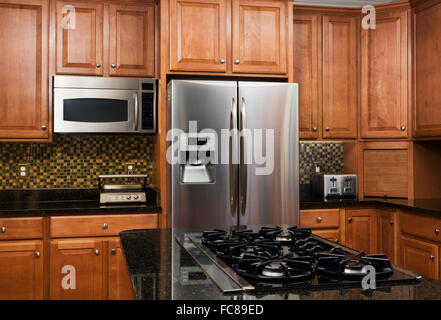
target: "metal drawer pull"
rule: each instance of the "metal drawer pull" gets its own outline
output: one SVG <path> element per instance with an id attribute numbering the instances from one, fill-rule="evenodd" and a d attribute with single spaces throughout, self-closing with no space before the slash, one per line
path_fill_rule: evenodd
<path id="1" fill-rule="evenodd" d="M 440 230 L 439 229 L 435 229 L 434 232 L 437 234 L 439 234 Z"/>
<path id="2" fill-rule="evenodd" d="M 6 231 L 6 229 L 3 225 L 0 230 L 2 232 L 0 233 L 5 233 Z"/>
<path id="3" fill-rule="evenodd" d="M 116 254 L 116 250 L 114 247 L 112 250 L 111 248 L 111 253 L 114 254 Z"/>
<path id="4" fill-rule="evenodd" d="M 435 256 L 431 255 L 430 254 L 430 259 L 433 260 L 435 259 Z"/>
<path id="5" fill-rule="evenodd" d="M 97 248 L 95 251 L 95 255 L 99 255 L 100 253 L 100 252 Z"/>
<path id="6" fill-rule="evenodd" d="M 40 257 L 40 252 L 36 251 L 38 252 L 35 252 L 35 257 L 38 258 Z"/>
<path id="7" fill-rule="evenodd" d="M 108 229 L 108 224 L 106 223 L 103 224 L 103 229 L 106 229 L 104 230 Z"/>
<path id="8" fill-rule="evenodd" d="M 320 217 L 319 218 L 318 216 L 317 221 L 319 224 L 322 220 L 322 218 Z"/>

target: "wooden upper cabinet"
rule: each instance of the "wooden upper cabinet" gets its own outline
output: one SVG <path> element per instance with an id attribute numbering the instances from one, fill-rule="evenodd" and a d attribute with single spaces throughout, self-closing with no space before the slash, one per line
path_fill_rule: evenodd
<path id="1" fill-rule="evenodd" d="M 323 122 L 323 138 L 357 138 L 357 49 L 356 45 L 357 29 L 357 18 L 342 16 L 323 16 Z"/>
<path id="2" fill-rule="evenodd" d="M 56 12 L 56 44 L 56 73 L 61 74 L 103 75 L 103 4 L 98 2 L 81 2 L 57 1 Z"/>
<path id="3" fill-rule="evenodd" d="M 318 138 L 319 128 L 318 129 L 319 107 L 318 57 L 318 25 L 320 17 L 316 15 L 294 15 L 293 40 L 294 82 L 299 84 L 300 89 L 299 94 L 299 134 L 301 139 L 314 139 Z"/>
<path id="4" fill-rule="evenodd" d="M 361 50 L 362 54 L 362 73 L 361 134 L 361 138 L 408 138 L 408 131 L 408 47 L 408 13 L 406 9 L 398 12 L 378 13 L 376 19 L 376 29 L 362 30 Z"/>
<path id="5" fill-rule="evenodd" d="M 48 79 L 48 1 L 41 0 L 29 1 L 25 0 L 9 1 L 0 3 L 0 68 L 1 72 L 0 83 L 0 139 L 11 139 L 15 140 L 26 139 L 32 139 L 45 140 L 49 138 L 50 126 L 49 118 Z"/>
<path id="6" fill-rule="evenodd" d="M 156 7 L 153 3 L 143 5 L 110 5 L 109 10 L 109 24 L 110 48 L 109 57 L 110 67 L 109 72 L 110 76 L 135 76 L 154 77 L 155 73 L 155 29 Z"/>
<path id="7" fill-rule="evenodd" d="M 439 1 L 428 0 L 423 2 L 413 9 L 413 39 L 412 43 L 413 51 L 413 106 L 414 136 L 419 137 L 441 136 L 441 96 L 440 91 L 441 75 L 441 71 L 439 67 L 441 64 L 441 57 L 440 53 L 441 43 L 441 5 Z"/>
<path id="8" fill-rule="evenodd" d="M 199 71 L 226 72 L 227 62 L 227 8 L 225 0 L 170 0 L 170 69 L 173 71 Z"/>
<path id="9" fill-rule="evenodd" d="M 232 0 L 232 72 L 237 73 L 285 74 L 287 71 L 287 10 L 288 5 L 287 1 L 234 0 Z"/>

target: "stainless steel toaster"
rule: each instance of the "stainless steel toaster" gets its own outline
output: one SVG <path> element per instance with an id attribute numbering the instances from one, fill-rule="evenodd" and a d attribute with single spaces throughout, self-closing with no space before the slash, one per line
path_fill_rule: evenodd
<path id="1" fill-rule="evenodd" d="M 329 198 L 352 197 L 357 197 L 357 174 L 312 174 L 311 177 L 311 190 L 314 195 L 318 197 Z"/>

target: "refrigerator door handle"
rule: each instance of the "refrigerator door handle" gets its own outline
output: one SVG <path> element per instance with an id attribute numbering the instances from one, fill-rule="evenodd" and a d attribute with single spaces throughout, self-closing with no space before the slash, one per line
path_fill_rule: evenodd
<path id="1" fill-rule="evenodd" d="M 232 137 L 230 138 L 229 149 L 229 163 L 230 185 L 230 202 L 232 218 L 236 216 L 237 208 L 237 174 L 236 170 L 237 164 L 237 156 L 236 152 L 237 148 L 237 113 L 236 100 L 233 96 L 232 101 L 230 115 L 230 135 L 232 131 Z"/>
<path id="2" fill-rule="evenodd" d="M 242 96 L 241 103 L 240 114 L 241 118 L 240 135 L 240 161 L 241 189 L 240 208 L 242 217 L 246 215 L 247 187 L 247 165 L 245 162 L 245 158 L 246 138 L 246 134 L 245 130 L 246 126 L 246 111 L 245 100 Z"/>

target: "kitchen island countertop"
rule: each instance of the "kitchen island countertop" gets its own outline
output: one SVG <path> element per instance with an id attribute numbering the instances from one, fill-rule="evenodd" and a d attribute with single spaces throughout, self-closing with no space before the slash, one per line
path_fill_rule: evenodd
<path id="1" fill-rule="evenodd" d="M 188 253 L 175 241 L 175 236 L 181 232 L 170 229 L 157 229 L 153 230 L 130 230 L 119 233 L 129 272 L 137 299 L 143 300 L 158 299 L 183 299 L 187 300 L 224 299 L 230 300 L 235 299 L 285 299 L 308 300 L 364 300 L 368 299 L 379 300 L 414 300 L 441 299 L 441 281 L 424 278 L 418 285 L 404 285 L 378 289 L 372 292 L 364 292 L 360 289 L 340 289 L 316 291 L 294 290 L 279 292 L 268 292 L 261 294 L 248 294 L 224 295 L 211 280 L 207 278 L 204 272 Z"/>

